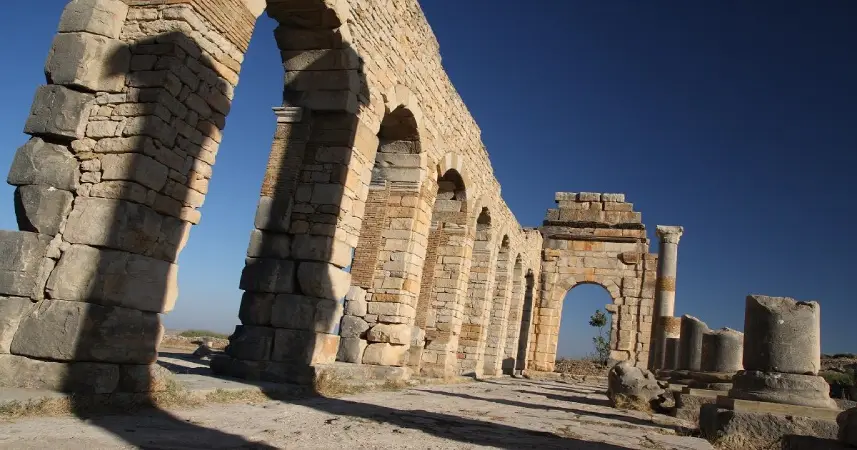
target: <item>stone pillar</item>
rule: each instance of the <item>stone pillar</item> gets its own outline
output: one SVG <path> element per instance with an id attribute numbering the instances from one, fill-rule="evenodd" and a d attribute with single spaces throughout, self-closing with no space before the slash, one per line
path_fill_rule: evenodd
<path id="1" fill-rule="evenodd" d="M 663 367 L 664 353 L 664 348 L 666 336 L 662 323 L 658 318 L 674 316 L 677 263 L 677 247 L 683 232 L 683 226 L 664 226 L 660 225 L 655 229 L 660 241 L 658 261 L 654 317 L 656 326 L 653 334 L 654 350 L 653 363 L 656 369 Z"/>
<path id="2" fill-rule="evenodd" d="M 733 375 L 743 369 L 742 361 L 743 355 L 743 333 L 727 328 L 707 332 L 703 335 L 702 344 L 702 357 L 700 371 L 691 373 L 691 377 L 694 381 L 690 383 L 691 387 L 724 391 L 730 389 Z"/>
<path id="3" fill-rule="evenodd" d="M 0 232 L 0 312 L 4 345 L 0 349 L 1 385 L 96 393 L 141 392 L 161 389 L 154 364 L 162 332 L 159 314 L 171 311 L 177 296 L 177 258 L 200 214 L 240 68 L 258 13 L 240 2 L 224 2 L 215 8 L 207 3 L 150 1 L 72 0 L 65 8 L 44 69 L 49 83 L 38 88 L 24 130 L 31 138 L 15 155 L 7 182 L 16 186 L 15 203 L 20 232 Z"/>
<path id="4" fill-rule="evenodd" d="M 702 347 L 703 335 L 710 330 L 705 323 L 692 316 L 684 315 L 681 319 L 681 328 L 679 350 L 678 367 L 671 378 L 671 382 L 682 384 L 686 384 L 690 382 L 689 378 L 690 372 L 699 371 L 701 367 L 702 355 Z"/>
<path id="5" fill-rule="evenodd" d="M 817 374 L 821 367 L 820 334 L 820 305 L 813 301 L 807 302 L 797 301 L 791 298 L 750 295 L 746 300 L 743 360 L 744 370 L 733 377 L 733 387 L 729 392 L 729 398 L 824 408 L 836 408 L 836 404 L 829 398 L 829 384 Z"/>

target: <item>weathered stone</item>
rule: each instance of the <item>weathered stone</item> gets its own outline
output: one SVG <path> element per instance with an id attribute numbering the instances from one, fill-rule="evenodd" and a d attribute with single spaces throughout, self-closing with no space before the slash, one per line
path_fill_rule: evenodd
<path id="1" fill-rule="evenodd" d="M 707 332 L 703 336 L 702 349 L 701 370 L 705 372 L 728 373 L 733 373 L 743 369 L 742 361 L 743 355 L 743 333 L 727 328 Z"/>
<path id="2" fill-rule="evenodd" d="M 363 317 L 367 315 L 368 309 L 368 304 L 365 300 L 353 300 L 347 299 L 345 303 L 345 314 L 350 316 Z"/>
<path id="3" fill-rule="evenodd" d="M 339 336 L 302 330 L 276 329 L 274 348 L 271 359 L 275 361 L 308 364 L 329 364 L 335 361 L 339 345 Z"/>
<path id="4" fill-rule="evenodd" d="M 820 305 L 816 302 L 800 302 L 790 298 L 751 295 L 746 298 L 745 323 L 745 339 L 743 361 L 746 370 L 751 371 L 775 372 L 816 375 L 821 367 L 820 358 Z"/>
<path id="5" fill-rule="evenodd" d="M 823 438 L 835 438 L 837 430 L 835 421 L 792 415 L 786 415 L 737 411 L 721 408 L 716 403 L 701 406 L 699 421 L 700 430 L 703 437 L 716 442 L 724 448 L 776 448 L 783 437 L 789 435 L 805 435 Z"/>
<path id="6" fill-rule="evenodd" d="M 97 198 L 78 198 L 75 202 L 63 234 L 64 238 L 67 242 L 122 250 L 170 262 L 175 261 L 186 243 L 190 225 L 176 218 L 162 215 L 146 206 L 121 200 Z"/>
<path id="7" fill-rule="evenodd" d="M 38 276 L 38 272 L 45 256 L 50 242 L 50 237 L 30 232 L 15 232 L 0 230 L 0 255 L 4 255 L 0 260 L 0 295 L 27 297 L 36 296 Z"/>
<path id="8" fill-rule="evenodd" d="M 73 191 L 78 185 L 78 162 L 65 146 L 47 143 L 39 137 L 34 137 L 16 151 L 6 183 L 17 186 L 28 185 L 41 185 L 67 191 Z"/>
<path id="9" fill-rule="evenodd" d="M 274 327 L 301 330 L 313 330 L 315 326 L 315 317 L 316 305 L 320 299 L 292 294 L 282 294 L 275 297 L 272 308 L 271 319 L 271 323 Z"/>
<path id="10" fill-rule="evenodd" d="M 295 288 L 294 282 L 295 278 L 295 261 L 287 260 L 260 258 L 247 258 L 242 273 L 239 286 L 240 289 L 247 291 L 274 293 L 290 293 L 294 292 Z"/>
<path id="11" fill-rule="evenodd" d="M 350 287 L 350 282 L 351 278 L 350 274 L 331 264 L 320 262 L 305 261 L 300 263 L 297 273 L 298 283 L 303 294 L 320 298 L 325 298 L 339 301 L 344 299 Z"/>
<path id="12" fill-rule="evenodd" d="M 127 364 L 149 364 L 155 362 L 157 355 L 157 346 L 161 339 L 163 331 L 158 314 L 131 309 L 96 305 L 88 303 L 57 300 L 42 300 L 21 323 L 11 345 L 11 350 L 13 354 L 60 361 L 88 361 Z"/>
<path id="13" fill-rule="evenodd" d="M 666 338 L 663 369 L 670 370 L 678 369 L 679 364 L 680 342 L 680 338 Z"/>
<path id="14" fill-rule="evenodd" d="M 732 378 L 733 386 L 729 393 L 729 398 L 778 403 L 819 408 L 837 408 L 836 404 L 829 396 L 830 387 L 822 377 L 811 375 L 772 373 L 745 370 L 739 372 Z"/>
<path id="15" fill-rule="evenodd" d="M 58 29 L 59 33 L 84 32 L 92 33 L 115 39 L 119 38 L 122 27 L 128 12 L 128 7 L 126 3 L 120 0 L 72 0 L 63 11 Z"/>
<path id="16" fill-rule="evenodd" d="M 273 346 L 275 329 L 267 327 L 257 326 L 237 325 L 234 332 L 229 338 L 229 343 L 225 351 L 229 355 L 237 359 L 254 361 L 262 361 L 269 360 Z"/>
<path id="17" fill-rule="evenodd" d="M 119 40 L 82 32 L 58 34 L 55 38 L 46 62 L 45 71 L 48 78 L 54 84 L 74 87 L 88 91 L 121 92 L 125 87 L 125 75 L 130 69 L 131 53 L 127 46 Z"/>
<path id="18" fill-rule="evenodd" d="M 76 139 L 82 139 L 84 135 L 86 122 L 86 112 L 90 103 L 94 100 L 94 95 L 77 92 L 59 85 L 41 86 L 37 89 L 32 107 L 24 128 L 25 133 L 35 136 L 50 136 L 70 141 Z"/>
<path id="19" fill-rule="evenodd" d="M 293 240 L 292 247 L 292 257 L 296 259 L 328 262 L 338 267 L 346 267 L 350 266 L 353 256 L 353 248 L 347 244 L 335 238 L 325 236 L 307 235 L 297 235 Z"/>
<path id="20" fill-rule="evenodd" d="M 126 181 L 104 181 L 93 185 L 89 191 L 88 196 L 93 197 L 122 200 L 127 200 L 143 204 L 147 203 L 147 196 L 150 191 L 141 185 L 134 182 Z"/>
<path id="21" fill-rule="evenodd" d="M 291 241 L 290 237 L 286 234 L 271 232 L 266 232 L 256 229 L 251 232 L 250 242 L 247 252 L 247 257 L 260 258 L 264 258 L 287 259 L 290 255 Z"/>
<path id="22" fill-rule="evenodd" d="M 391 366 L 402 366 L 408 349 L 408 345 L 395 345 L 387 343 L 374 343 L 368 345 L 364 352 L 363 359 L 363 364 L 369 364 Z"/>
<path id="23" fill-rule="evenodd" d="M 363 338 L 364 334 L 369 328 L 368 322 L 358 317 L 350 316 L 345 315 L 342 319 L 340 334 L 341 338 Z"/>
<path id="24" fill-rule="evenodd" d="M 120 366 L 112 364 L 85 362 L 76 362 L 72 363 L 45 361 L 14 355 L 0 355 L 0 387 L 12 388 L 38 389 L 89 394 L 110 394 L 117 390 L 120 378 Z"/>
<path id="25" fill-rule="evenodd" d="M 336 360 L 349 363 L 354 363 L 358 364 L 362 363 L 363 355 L 368 344 L 365 340 L 358 338 L 351 338 L 341 337 L 339 347 L 337 354 Z"/>
<path id="26" fill-rule="evenodd" d="M 256 228 L 260 230 L 268 230 L 276 232 L 285 233 L 289 231 L 290 227 L 290 219 L 292 208 L 292 202 L 290 198 L 288 201 L 279 201 L 275 202 L 273 198 L 264 196 L 260 198 L 257 208 L 254 223 Z"/>
<path id="27" fill-rule="evenodd" d="M 608 382 L 607 395 L 611 402 L 615 405 L 623 400 L 638 401 L 648 405 L 655 401 L 659 401 L 665 390 L 658 382 L 653 374 L 648 370 L 636 367 L 628 361 L 622 361 L 612 367 L 608 373 Z"/>
<path id="28" fill-rule="evenodd" d="M 275 294 L 251 292 L 245 292 L 242 296 L 239 312 L 239 318 L 243 324 L 250 325 L 254 325 L 271 326 L 271 317 Z"/>
<path id="29" fill-rule="evenodd" d="M 684 315 L 681 320 L 680 349 L 678 369 L 682 370 L 699 371 L 701 367 L 702 357 L 702 346 L 703 336 L 709 329 L 705 323 L 692 316 Z"/>
<path id="30" fill-rule="evenodd" d="M 163 189 L 167 181 L 169 170 L 166 166 L 147 156 L 134 153 L 127 153 L 125 154 L 106 154 L 101 159 L 103 180 L 124 180 L 136 182 L 146 187 L 157 191 Z"/>
<path id="31" fill-rule="evenodd" d="M 159 313 L 164 313 L 172 310 L 178 295 L 177 266 L 168 262 L 127 252 L 93 248 L 81 245 L 73 245 L 65 251 L 47 283 L 46 289 L 51 299 L 86 302 L 110 306 L 118 306 Z"/>
<path id="32" fill-rule="evenodd" d="M 159 392 L 167 390 L 172 376 L 170 372 L 166 369 L 157 364 L 149 364 L 145 365 L 125 365 L 119 366 L 119 381 L 117 389 L 118 392 L 138 393 L 155 392 Z"/>
<path id="33" fill-rule="evenodd" d="M 8 354 L 10 351 L 10 345 L 22 319 L 26 316 L 33 307 L 33 303 L 29 298 L 19 297 L 0 297 L 0 354 Z"/>
<path id="34" fill-rule="evenodd" d="M 411 341 L 411 326 L 404 324 L 379 324 L 372 327 L 367 334 L 366 340 L 370 342 L 387 343 L 406 345 L 409 345 Z"/>
<path id="35" fill-rule="evenodd" d="M 857 407 L 851 408 L 841 413 L 837 417 L 837 423 L 839 428 L 838 435 L 838 440 L 841 442 L 853 447 L 857 447 Z"/>
<path id="36" fill-rule="evenodd" d="M 71 209 L 73 197 L 71 193 L 67 191 L 55 189 L 51 187 L 36 185 L 20 186 L 15 190 L 15 208 L 19 230 L 28 231 L 50 236 L 57 234 L 63 221 Z"/>
<path id="37" fill-rule="evenodd" d="M 340 334 L 340 326 L 343 315 L 343 304 L 338 301 L 327 299 L 319 299 L 315 305 L 314 324 L 313 330 L 319 333 L 338 335 Z"/>

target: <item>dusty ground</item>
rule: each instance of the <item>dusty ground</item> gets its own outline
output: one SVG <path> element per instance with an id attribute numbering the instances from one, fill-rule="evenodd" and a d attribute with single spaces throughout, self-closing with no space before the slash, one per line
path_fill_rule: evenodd
<path id="1" fill-rule="evenodd" d="M 225 404 L 173 411 L 156 410 L 131 416 L 31 418 L 0 422 L 0 449 L 202 448 L 207 449 L 240 448 L 331 449 L 464 449 L 487 448 L 512 449 L 530 448 L 549 449 L 712 449 L 704 439 L 677 436 L 672 425 L 681 424 L 674 419 L 640 413 L 626 413 L 607 407 L 602 385 L 507 379 L 460 384 L 423 386 L 402 391 L 365 393 L 338 399 L 314 398 L 286 402 L 269 400 L 258 404 Z"/>

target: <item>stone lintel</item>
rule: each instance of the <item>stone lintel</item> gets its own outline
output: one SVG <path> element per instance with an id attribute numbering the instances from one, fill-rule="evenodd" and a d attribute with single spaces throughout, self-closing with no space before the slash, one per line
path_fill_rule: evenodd
<path id="1" fill-rule="evenodd" d="M 601 222 L 562 221 L 544 220 L 543 222 L 543 226 L 552 226 L 572 228 L 594 228 L 603 229 L 634 230 L 644 230 L 646 226 L 642 223 L 634 222 L 626 222 L 614 224 L 613 225 Z"/>
<path id="2" fill-rule="evenodd" d="M 582 235 L 561 234 L 557 235 L 552 235 L 546 239 L 574 241 L 592 241 L 603 242 L 626 243 L 638 243 L 642 241 L 642 238 L 630 237 L 608 237 L 602 236 Z"/>

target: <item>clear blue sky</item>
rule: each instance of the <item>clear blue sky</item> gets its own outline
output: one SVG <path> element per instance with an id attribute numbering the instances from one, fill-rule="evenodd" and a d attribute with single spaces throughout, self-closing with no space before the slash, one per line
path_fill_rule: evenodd
<path id="1" fill-rule="evenodd" d="M 522 225 L 539 225 L 555 191 L 624 192 L 642 214 L 653 238 L 655 224 L 683 225 L 686 231 L 679 247 L 677 314 L 691 313 L 717 327 L 743 328 L 743 301 L 749 292 L 821 301 L 824 352 L 857 351 L 853 328 L 857 310 L 852 277 L 857 276 L 856 199 L 857 130 L 857 2 L 849 0 L 736 2 L 622 1 L 538 1 L 523 7 L 521 2 L 474 0 L 454 2 L 434 0 L 421 2 L 440 43 L 445 68 L 479 124 L 505 198 Z M 236 321 L 240 292 L 237 287 L 274 124 L 270 108 L 280 102 L 283 76 L 272 34 L 273 22 L 263 15 L 251 44 L 200 223 L 180 259 L 180 300 L 165 322 L 169 327 L 201 327 L 230 331 Z M 44 83 L 43 66 L 65 0 L 40 0 L 37 8 L 18 2 L 2 2 L 0 16 L 3 104 L 0 108 L 0 167 L 6 172 L 16 148 L 27 140 L 21 131 L 37 84 Z M 567 298 L 559 354 L 579 355 L 591 350 L 588 316 L 610 299 L 598 286 L 574 289 Z M 0 229 L 15 229 L 11 187 L 0 187 Z"/>

